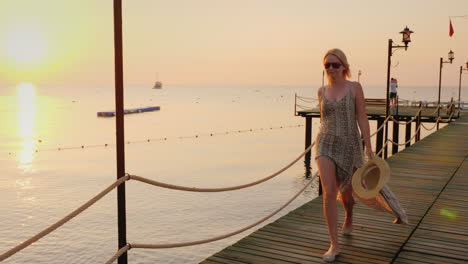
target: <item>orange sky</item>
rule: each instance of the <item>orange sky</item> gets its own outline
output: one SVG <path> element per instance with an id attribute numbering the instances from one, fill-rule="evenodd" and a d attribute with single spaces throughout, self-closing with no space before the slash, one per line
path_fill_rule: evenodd
<path id="1" fill-rule="evenodd" d="M 458 86 L 459 66 L 468 61 L 468 17 L 451 19 L 456 33 L 451 39 L 448 35 L 449 16 L 468 15 L 468 4 L 467 0 L 439 1 L 394 1 L 390 4 L 382 1 L 365 0 L 361 1 L 259 0 L 222 1 L 218 0 L 141 0 L 123 2 L 125 83 L 130 84 L 153 83 L 158 71 L 161 80 L 166 84 L 314 85 L 321 83 L 322 56 L 327 49 L 337 47 L 343 49 L 347 54 L 354 74 L 353 79 L 357 78 L 357 70 L 362 70 L 361 82 L 368 85 L 384 85 L 386 78 L 387 41 L 391 38 L 400 45 L 401 37 L 399 33 L 406 25 L 415 32 L 408 51 L 397 50 L 393 57 L 392 75 L 398 78 L 400 85 L 438 85 L 439 57 L 445 57 L 451 48 L 456 56 L 453 65 L 444 65 L 443 80 L 444 85 Z M 23 0 L 2 2 L 0 14 L 0 85 L 27 82 L 47 84 L 113 84 L 113 45 L 112 0 L 61 1 L 57 0 Z"/>

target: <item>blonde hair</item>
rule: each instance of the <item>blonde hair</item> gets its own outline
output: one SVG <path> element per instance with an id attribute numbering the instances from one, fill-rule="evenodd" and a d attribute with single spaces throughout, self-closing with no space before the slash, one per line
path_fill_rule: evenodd
<path id="1" fill-rule="evenodd" d="M 350 66 L 348 62 L 345 54 L 342 50 L 335 48 L 327 51 L 323 58 L 324 63 L 328 55 L 333 55 L 338 58 L 339 61 L 341 62 L 345 69 L 343 71 L 343 76 L 345 79 L 351 77 Z"/>

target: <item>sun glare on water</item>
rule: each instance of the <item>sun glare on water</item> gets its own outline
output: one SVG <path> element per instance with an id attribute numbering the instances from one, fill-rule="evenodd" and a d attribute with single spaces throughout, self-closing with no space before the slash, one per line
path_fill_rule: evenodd
<path id="1" fill-rule="evenodd" d="M 35 87 L 30 83 L 23 83 L 18 86 L 17 91 L 18 117 L 18 134 L 22 139 L 21 146 L 21 150 L 19 154 L 19 168 L 23 169 L 26 171 L 32 169 L 32 165 L 34 150 L 36 143 L 37 142 L 33 139 L 35 127 L 36 107 L 36 100 Z"/>

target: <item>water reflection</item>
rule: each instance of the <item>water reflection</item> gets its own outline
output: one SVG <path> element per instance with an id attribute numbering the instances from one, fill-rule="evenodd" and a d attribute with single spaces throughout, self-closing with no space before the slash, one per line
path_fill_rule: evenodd
<path id="1" fill-rule="evenodd" d="M 18 117 L 18 135 L 22 138 L 21 147 L 18 158 L 19 163 L 18 168 L 22 169 L 25 171 L 32 171 L 32 163 L 34 156 L 34 150 L 37 142 L 33 139 L 35 126 L 36 106 L 36 100 L 35 87 L 30 83 L 22 83 L 18 86 L 17 91 Z"/>

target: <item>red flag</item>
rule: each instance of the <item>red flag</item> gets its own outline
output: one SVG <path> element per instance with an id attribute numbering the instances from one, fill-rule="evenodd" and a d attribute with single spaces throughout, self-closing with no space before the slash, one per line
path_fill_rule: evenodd
<path id="1" fill-rule="evenodd" d="M 454 30 L 450 19 L 449 22 L 449 36 L 452 37 L 454 33 Z"/>

